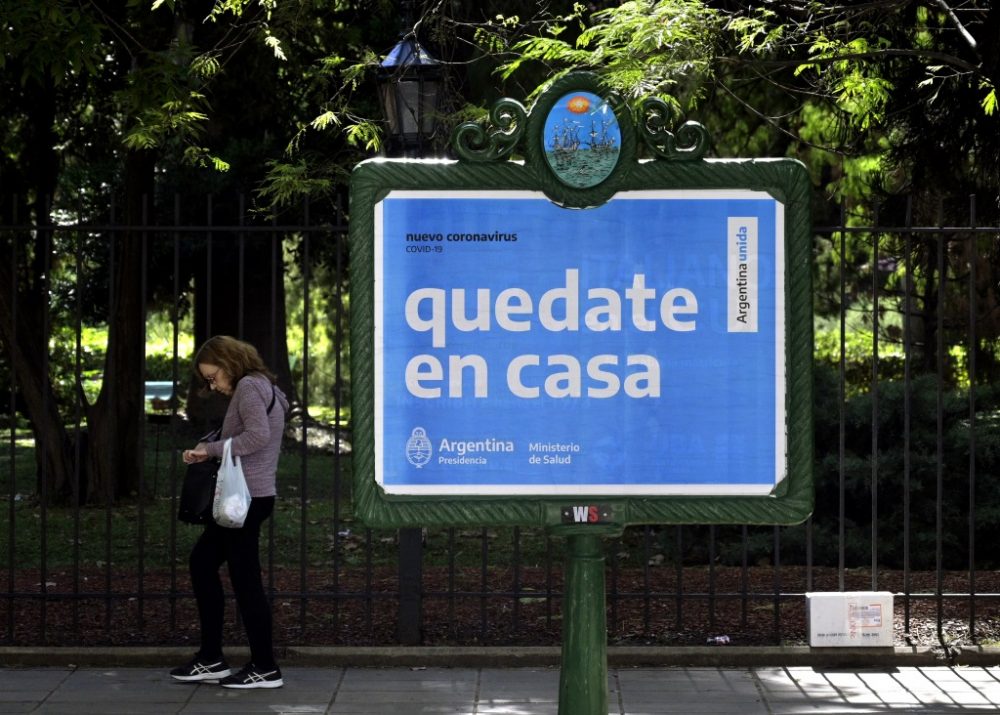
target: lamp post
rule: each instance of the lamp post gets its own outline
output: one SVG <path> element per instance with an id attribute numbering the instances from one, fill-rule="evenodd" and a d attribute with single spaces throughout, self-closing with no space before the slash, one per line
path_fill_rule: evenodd
<path id="1" fill-rule="evenodd" d="M 437 122 L 437 108 L 442 85 L 441 63 L 421 47 L 417 39 L 415 28 L 407 29 L 412 2 L 404 2 L 404 28 L 400 39 L 380 64 L 378 83 L 380 99 L 389 130 L 388 152 L 400 151 L 404 157 L 420 157 L 434 136 Z"/>
<path id="2" fill-rule="evenodd" d="M 416 28 L 412 23 L 412 0 L 401 2 L 402 28 L 400 39 L 380 63 L 378 78 L 379 97 L 388 128 L 387 154 L 392 155 L 398 152 L 402 157 L 419 158 L 430 144 L 436 131 L 438 102 L 442 85 L 441 64 L 421 47 L 416 36 Z M 422 638 L 422 528 L 399 528 L 399 599 L 397 637 L 401 645 L 418 645 Z"/>

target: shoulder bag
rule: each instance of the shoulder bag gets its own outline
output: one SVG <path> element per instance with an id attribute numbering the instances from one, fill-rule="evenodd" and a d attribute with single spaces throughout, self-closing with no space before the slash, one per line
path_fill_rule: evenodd
<path id="1" fill-rule="evenodd" d="M 216 486 L 217 474 L 220 464 L 218 459 L 209 459 L 204 461 L 192 463 L 187 466 L 181 492 L 177 518 L 182 522 L 193 524 L 206 524 L 211 518 L 212 507 Z"/>

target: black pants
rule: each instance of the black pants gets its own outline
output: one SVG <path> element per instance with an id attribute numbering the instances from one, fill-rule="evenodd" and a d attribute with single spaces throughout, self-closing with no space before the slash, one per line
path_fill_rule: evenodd
<path id="1" fill-rule="evenodd" d="M 253 497 L 244 526 L 238 529 L 223 528 L 212 522 L 208 524 L 192 550 L 189 562 L 191 578 L 199 612 L 201 628 L 201 645 L 199 653 L 203 658 L 221 657 L 225 604 L 225 596 L 220 576 L 220 569 L 223 563 L 228 563 L 231 584 L 243 620 L 249 643 L 252 662 L 260 669 L 267 670 L 275 667 L 273 644 L 271 607 L 264 590 L 261 573 L 259 538 L 262 523 L 272 514 L 275 497 Z"/>

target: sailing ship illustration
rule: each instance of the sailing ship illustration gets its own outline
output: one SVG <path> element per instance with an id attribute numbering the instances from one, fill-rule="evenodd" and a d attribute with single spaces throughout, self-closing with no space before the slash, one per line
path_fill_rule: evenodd
<path id="1" fill-rule="evenodd" d="M 619 150 L 616 139 L 611 133 L 618 127 L 614 120 L 602 119 L 599 124 L 592 116 L 589 132 L 583 133 L 584 126 L 579 122 L 564 118 L 562 123 L 553 126 L 549 146 L 549 160 L 554 169 L 563 176 L 582 170 L 595 163 L 601 163 L 609 157 L 617 154 Z"/>

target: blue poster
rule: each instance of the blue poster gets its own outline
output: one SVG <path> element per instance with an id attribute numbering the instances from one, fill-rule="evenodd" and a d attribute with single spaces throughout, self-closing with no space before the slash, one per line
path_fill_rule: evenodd
<path id="1" fill-rule="evenodd" d="M 600 207 L 574 211 L 554 205 L 540 193 L 504 191 L 392 192 L 375 207 L 375 424 L 376 480 L 390 495 L 756 495 L 769 493 L 786 474 L 783 205 L 767 193 L 748 190 L 624 191 Z"/>

